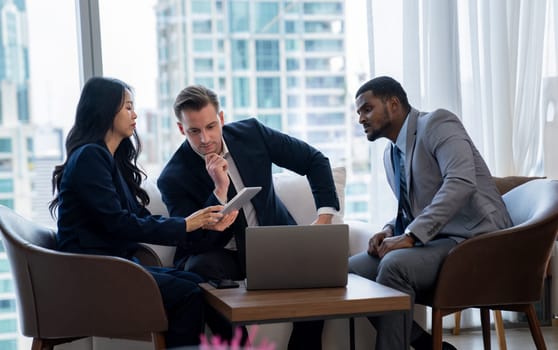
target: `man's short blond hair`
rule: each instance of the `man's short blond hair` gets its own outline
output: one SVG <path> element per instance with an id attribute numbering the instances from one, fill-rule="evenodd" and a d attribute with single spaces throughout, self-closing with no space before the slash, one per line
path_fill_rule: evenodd
<path id="1" fill-rule="evenodd" d="M 181 120 L 181 111 L 188 110 L 198 111 L 210 104 L 214 105 L 216 112 L 220 111 L 218 95 L 215 92 L 201 85 L 192 85 L 183 89 L 177 96 L 173 106 L 175 114 L 179 121 Z"/>

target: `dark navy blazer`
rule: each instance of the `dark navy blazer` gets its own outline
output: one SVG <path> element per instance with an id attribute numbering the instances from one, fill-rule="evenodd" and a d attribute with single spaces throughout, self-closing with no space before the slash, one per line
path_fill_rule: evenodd
<path id="1" fill-rule="evenodd" d="M 239 172 L 245 187 L 261 185 L 262 189 L 251 201 L 255 208 L 258 221 L 260 226 L 279 225 L 292 225 L 296 224 L 291 215 L 275 193 L 272 181 L 272 164 L 291 170 L 301 175 L 306 175 L 314 196 L 316 207 L 332 207 L 339 210 L 339 205 L 329 161 L 321 152 L 302 141 L 265 126 L 253 118 L 223 125 L 223 137 Z M 187 216 L 201 208 L 220 203 L 213 193 L 215 185 L 206 170 L 204 160 L 191 147 L 186 140 L 171 158 L 161 174 L 157 183 L 170 214 L 174 216 Z M 202 253 L 212 249 L 224 247 L 230 239 L 232 234 L 229 230 L 218 232 L 200 229 L 196 231 L 186 247 L 178 247 L 175 257 L 175 263 L 180 265 L 189 255 Z"/>
<path id="2" fill-rule="evenodd" d="M 96 144 L 87 144 L 77 149 L 68 159 L 61 181 L 59 198 L 57 243 L 60 250 L 72 252 L 118 256 L 128 258 L 132 256 L 139 242 L 169 245 L 182 245 L 188 236 L 185 230 L 184 217 L 166 218 L 150 215 L 148 210 L 140 206 L 122 177 L 111 154 L 103 142 Z"/>

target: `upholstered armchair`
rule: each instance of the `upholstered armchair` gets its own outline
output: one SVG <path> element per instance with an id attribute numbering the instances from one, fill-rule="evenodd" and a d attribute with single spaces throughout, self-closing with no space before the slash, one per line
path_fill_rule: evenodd
<path id="1" fill-rule="evenodd" d="M 163 333 L 167 328 L 167 319 L 158 287 L 151 275 L 138 265 L 128 260 L 114 257 L 65 253 L 55 250 L 56 244 L 53 230 L 36 224 L 20 216 L 7 207 L 0 205 L 0 234 L 7 254 L 14 280 L 18 314 L 23 335 L 33 338 L 32 350 L 52 349 L 56 345 L 87 337 L 125 338 L 151 341 L 155 349 L 166 349 Z"/>
<path id="2" fill-rule="evenodd" d="M 507 229 L 486 233 L 464 241 L 451 250 L 441 269 L 432 298 L 416 301 L 432 307 L 432 330 L 435 350 L 440 350 L 442 345 L 442 317 L 467 308 L 479 308 L 481 312 L 484 348 L 490 349 L 490 329 L 489 310 L 506 310 L 526 313 L 533 338 L 537 349 L 546 349 L 533 304 L 541 298 L 543 284 L 552 250 L 558 233 L 558 181 L 538 179 L 523 184 L 504 194 L 503 198 L 514 225 Z"/>

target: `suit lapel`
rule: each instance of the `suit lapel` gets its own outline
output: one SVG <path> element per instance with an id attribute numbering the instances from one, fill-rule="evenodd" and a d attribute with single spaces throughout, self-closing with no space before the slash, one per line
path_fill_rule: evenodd
<path id="1" fill-rule="evenodd" d="M 412 185 L 412 159 L 413 159 L 416 142 L 417 124 L 417 120 L 419 116 L 418 110 L 412 108 L 408 116 L 406 142 L 406 153 L 405 166 L 407 190 L 407 196 L 410 202 L 411 208 L 413 208 Z"/>

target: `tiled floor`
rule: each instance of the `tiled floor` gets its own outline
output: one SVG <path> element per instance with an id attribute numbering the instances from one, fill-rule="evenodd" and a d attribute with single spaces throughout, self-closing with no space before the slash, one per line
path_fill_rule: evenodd
<path id="1" fill-rule="evenodd" d="M 476 330 L 472 331 L 462 330 L 460 334 L 456 336 L 446 332 L 443 337 L 444 341 L 450 342 L 453 345 L 460 350 L 483 350 L 482 339 L 482 334 L 480 330 Z M 536 348 L 528 328 L 510 328 L 512 329 L 505 329 L 507 350 L 535 350 Z M 545 341 L 547 349 L 558 349 L 558 326 L 549 327 L 541 327 Z M 495 332 L 492 330 L 491 343 L 491 349 L 498 349 L 498 341 Z"/>

